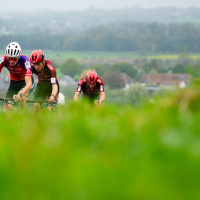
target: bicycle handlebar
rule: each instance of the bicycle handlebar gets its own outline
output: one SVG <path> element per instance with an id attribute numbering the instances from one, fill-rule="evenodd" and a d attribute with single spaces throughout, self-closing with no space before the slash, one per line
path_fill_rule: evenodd
<path id="1" fill-rule="evenodd" d="M 7 101 L 11 100 L 9 101 L 14 101 L 13 98 L 0 98 L 0 100 L 4 101 L 9 100 Z"/>
<path id="2" fill-rule="evenodd" d="M 25 102 L 30 103 L 50 103 L 46 100 L 28 100 Z"/>

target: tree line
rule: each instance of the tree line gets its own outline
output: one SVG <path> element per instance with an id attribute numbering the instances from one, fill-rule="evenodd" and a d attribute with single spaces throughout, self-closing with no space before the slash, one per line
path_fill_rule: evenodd
<path id="1" fill-rule="evenodd" d="M 186 23 L 181 24 L 171 23 L 167 24 L 149 23 L 120 22 L 117 26 L 116 24 L 104 25 L 90 28 L 80 33 L 76 33 L 71 31 L 55 35 L 51 34 L 51 32 L 30 34 L 26 35 L 0 35 L 0 49 L 4 49 L 9 42 L 14 41 L 19 42 L 23 49 L 37 49 L 37 48 L 50 50 L 73 51 L 111 51 L 115 52 L 124 51 L 131 51 L 138 52 L 142 55 L 148 52 L 153 53 L 174 53 L 184 51 L 200 53 L 200 24 Z"/>

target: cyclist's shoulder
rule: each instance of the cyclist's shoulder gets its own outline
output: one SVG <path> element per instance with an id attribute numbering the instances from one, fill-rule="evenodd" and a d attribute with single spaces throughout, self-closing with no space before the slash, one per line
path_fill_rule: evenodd
<path id="1" fill-rule="evenodd" d="M 31 68 L 31 64 L 29 58 L 28 57 L 24 55 L 20 55 L 19 61 L 19 65 L 25 69 L 27 69 Z"/>
<path id="2" fill-rule="evenodd" d="M 79 80 L 78 85 L 82 86 L 82 85 L 86 84 L 87 80 L 86 82 L 86 78 L 83 78 Z"/>
<path id="3" fill-rule="evenodd" d="M 0 58 L 5 58 L 6 60 L 7 56 L 6 55 L 2 55 Z"/>
<path id="4" fill-rule="evenodd" d="M 21 54 L 19 60 L 22 61 L 30 61 L 28 57 L 26 56 Z"/>
<path id="5" fill-rule="evenodd" d="M 45 63 L 46 67 L 52 71 L 55 71 L 56 69 L 54 64 L 51 60 L 47 59 L 45 59 Z"/>
<path id="6" fill-rule="evenodd" d="M 7 57 L 8 56 L 4 55 L 0 57 L 0 66 L 3 62 L 4 64 L 7 59 Z"/>
<path id="7" fill-rule="evenodd" d="M 101 85 L 103 85 L 103 80 L 102 79 L 98 77 L 97 82 L 98 83 Z"/>

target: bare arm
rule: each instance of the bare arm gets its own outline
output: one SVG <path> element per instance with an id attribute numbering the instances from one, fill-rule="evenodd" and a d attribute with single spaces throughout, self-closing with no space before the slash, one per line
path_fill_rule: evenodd
<path id="1" fill-rule="evenodd" d="M 51 95 L 48 101 L 51 102 L 55 102 L 55 97 L 56 97 L 58 92 L 58 88 L 57 84 L 53 84 L 52 87 L 52 97 Z"/>
<path id="2" fill-rule="evenodd" d="M 78 99 L 81 93 L 79 92 L 75 92 L 74 99 L 75 102 L 78 102 Z"/>
<path id="3" fill-rule="evenodd" d="M 105 99 L 105 92 L 100 92 L 100 101 L 102 101 L 102 103 Z"/>
<path id="4" fill-rule="evenodd" d="M 24 90 L 19 91 L 17 95 L 13 95 L 13 98 L 15 102 L 20 100 L 20 98 L 21 98 L 19 93 L 23 94 L 23 97 L 26 95 L 31 88 L 32 87 L 32 83 L 31 76 L 25 76 L 25 80 L 26 86 L 22 89 Z M 22 100 L 27 100 L 25 98 Z M 27 94 L 26 98 L 28 96 Z"/>
<path id="5" fill-rule="evenodd" d="M 26 86 L 23 88 L 24 89 L 18 92 L 23 94 L 23 96 L 31 89 L 32 85 L 32 81 L 31 76 L 25 76 L 25 80 Z"/>
<path id="6" fill-rule="evenodd" d="M 58 92 L 58 88 L 57 84 L 53 84 L 52 87 L 52 94 L 56 96 Z"/>

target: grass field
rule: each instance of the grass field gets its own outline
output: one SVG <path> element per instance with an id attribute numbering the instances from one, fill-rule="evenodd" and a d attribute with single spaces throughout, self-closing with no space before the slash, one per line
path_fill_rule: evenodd
<path id="1" fill-rule="evenodd" d="M 80 104 L 69 104 L 59 109 L 57 113 L 45 113 L 38 115 L 31 112 L 5 113 L 0 115 L 1 126 L 0 139 L 0 200 L 14 199 L 27 200 L 60 200 L 64 199 L 77 200 L 113 200 L 130 200 L 134 199 L 141 200 L 199 200 L 200 176 L 200 112 L 199 108 L 200 92 L 196 89 L 191 89 L 169 97 L 165 97 L 156 100 L 155 104 L 144 103 L 136 109 L 132 106 L 119 106 L 113 105 L 100 107 L 84 106 Z"/>
<path id="2" fill-rule="evenodd" d="M 56 52 L 45 50 L 47 51 L 44 50 L 46 58 L 47 58 L 55 60 L 63 60 L 71 58 L 76 59 L 92 59 L 105 58 L 103 59 L 110 58 L 137 58 L 156 59 L 163 59 L 174 60 L 179 58 L 179 55 L 177 54 L 171 54 L 167 55 L 163 54 L 159 54 L 151 55 L 153 54 L 141 55 L 137 54 L 139 53 L 133 52 L 70 52 L 54 51 Z M 25 50 L 21 52 L 29 57 L 32 51 L 30 49 L 29 51 Z M 200 59 L 200 55 L 196 54 L 191 54 L 191 58 L 194 59 Z M 0 55 L 4 55 L 5 53 L 5 51 L 1 50 L 0 51 Z"/>

